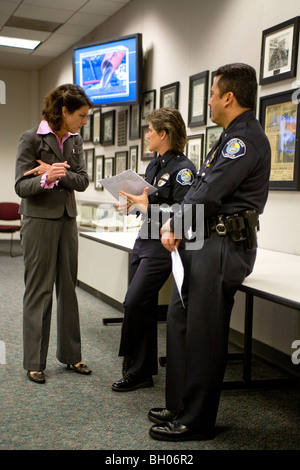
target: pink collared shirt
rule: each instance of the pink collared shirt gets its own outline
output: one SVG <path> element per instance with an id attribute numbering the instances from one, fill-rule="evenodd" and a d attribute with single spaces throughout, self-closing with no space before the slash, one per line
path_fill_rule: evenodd
<path id="1" fill-rule="evenodd" d="M 46 120 L 42 120 L 39 125 L 39 126 L 37 130 L 37 134 L 45 135 L 50 133 L 54 134 L 58 143 L 60 149 L 63 155 L 64 143 L 71 135 L 76 135 L 69 132 L 67 132 L 63 137 L 61 142 L 58 137 L 55 133 L 51 128 Z M 60 180 L 60 178 L 58 179 L 54 182 L 47 182 L 47 178 L 48 172 L 46 172 L 46 173 L 42 175 L 40 183 L 42 188 L 45 189 L 51 189 L 55 186 L 57 186 Z"/>

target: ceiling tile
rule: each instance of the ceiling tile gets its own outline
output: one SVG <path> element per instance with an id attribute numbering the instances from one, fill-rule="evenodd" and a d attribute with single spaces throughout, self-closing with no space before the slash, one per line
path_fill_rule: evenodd
<path id="1" fill-rule="evenodd" d="M 57 33 L 68 35 L 75 35 L 81 38 L 88 34 L 91 30 L 91 29 L 90 25 L 86 25 L 72 24 L 68 22 L 64 24 L 57 30 Z"/>
<path id="2" fill-rule="evenodd" d="M 28 49 L 18 48 L 12 47 L 0 46 L 0 54 L 4 53 L 15 54 L 29 55 L 29 54 L 33 51 Z M 2 61 L 3 60 L 0 60 L 0 64 Z"/>
<path id="3" fill-rule="evenodd" d="M 45 43 L 47 44 L 43 44 L 37 48 L 34 52 L 34 55 L 38 57 L 53 57 L 51 58 L 57 57 L 61 54 L 66 50 L 66 48 L 64 44 L 56 44 L 50 43 L 52 44 Z"/>
<path id="4" fill-rule="evenodd" d="M 0 29 L 2 25 L 3 26 L 9 18 L 8 14 L 7 16 L 5 15 L 0 14 Z"/>
<path id="5" fill-rule="evenodd" d="M 0 7 L 1 15 L 9 15 L 13 14 L 16 8 L 20 2 L 19 0 L 15 1 L 0 0 Z"/>
<path id="6" fill-rule="evenodd" d="M 100 24 L 108 18 L 108 16 L 106 16 L 84 13 L 76 13 L 65 23 L 69 24 L 73 24 L 86 25 L 90 26 L 90 31 Z"/>
<path id="7" fill-rule="evenodd" d="M 65 22 L 73 13 L 65 10 L 39 7 L 27 5 L 22 5 L 18 7 L 14 14 L 20 17 L 37 19 L 42 20 L 46 19 L 49 21 Z"/>
<path id="8" fill-rule="evenodd" d="M 111 15 L 115 13 L 117 11 L 125 5 L 122 2 L 118 1 L 113 2 L 109 0 L 90 0 L 87 4 L 82 7 L 81 12 L 86 13 L 93 13 L 101 15 Z"/>
<path id="9" fill-rule="evenodd" d="M 60 9 L 73 12 L 77 11 L 80 8 L 85 4 L 87 0 L 23 0 L 23 5 L 30 6 L 35 6 L 47 8 L 51 7 L 51 9 Z"/>

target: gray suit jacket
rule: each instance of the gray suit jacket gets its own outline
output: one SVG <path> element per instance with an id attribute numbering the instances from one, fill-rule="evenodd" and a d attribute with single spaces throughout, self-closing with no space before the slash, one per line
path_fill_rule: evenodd
<path id="1" fill-rule="evenodd" d="M 77 213 L 74 191 L 83 191 L 88 187 L 89 183 L 85 161 L 83 157 L 82 144 L 82 138 L 78 135 L 69 137 L 64 144 L 64 154 L 62 154 L 55 136 L 52 134 L 41 135 L 37 134 L 37 127 L 21 134 L 17 153 L 15 181 L 15 190 L 17 194 L 22 200 L 20 206 L 20 213 L 26 216 L 32 217 L 49 218 L 60 218 L 63 214 L 65 209 L 70 217 L 75 217 Z M 36 160 L 40 160 L 50 164 L 67 161 L 70 166 L 65 177 L 61 178 L 59 184 L 52 189 L 43 189 L 40 185 L 41 176 L 34 176 L 32 175 L 24 177 L 24 173 L 39 165 Z"/>

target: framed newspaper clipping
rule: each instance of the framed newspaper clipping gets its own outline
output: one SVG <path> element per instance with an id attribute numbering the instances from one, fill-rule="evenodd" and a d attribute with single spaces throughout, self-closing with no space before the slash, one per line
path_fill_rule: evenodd
<path id="1" fill-rule="evenodd" d="M 299 101 L 300 90 L 296 89 L 272 95 L 265 96 L 260 98 L 260 122 L 269 140 L 271 148 L 271 168 L 269 188 L 281 190 L 300 190 L 299 171 L 299 153 L 300 147 L 299 136 L 300 130 Z"/>

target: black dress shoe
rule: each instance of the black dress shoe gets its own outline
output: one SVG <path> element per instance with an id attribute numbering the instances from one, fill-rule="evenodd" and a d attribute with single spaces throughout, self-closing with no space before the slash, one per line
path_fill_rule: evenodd
<path id="1" fill-rule="evenodd" d="M 112 390 L 120 392 L 126 392 L 135 390 L 140 388 L 144 388 L 153 387 L 154 385 L 152 377 L 149 377 L 145 379 L 141 379 L 133 376 L 127 375 L 124 378 L 112 384 Z"/>
<path id="2" fill-rule="evenodd" d="M 27 373 L 29 380 L 33 381 L 33 382 L 41 384 L 46 382 L 44 381 L 46 381 L 44 372 L 40 371 L 28 371 Z"/>
<path id="3" fill-rule="evenodd" d="M 163 424 L 167 422 L 169 422 L 175 417 L 174 413 L 164 408 L 152 408 L 148 413 L 148 419 L 153 422 L 159 424 Z"/>
<path id="4" fill-rule="evenodd" d="M 81 363 L 73 364 L 68 364 L 67 367 L 68 369 L 72 369 L 74 372 L 85 375 L 88 375 L 92 373 L 92 370 L 90 369 L 84 364 L 80 362 Z"/>
<path id="5" fill-rule="evenodd" d="M 175 420 L 162 424 L 157 424 L 151 427 L 149 433 L 152 438 L 157 440 L 178 442 L 179 441 L 202 440 L 209 440 L 215 438 L 215 430 L 210 430 L 196 431 L 191 429 Z"/>

